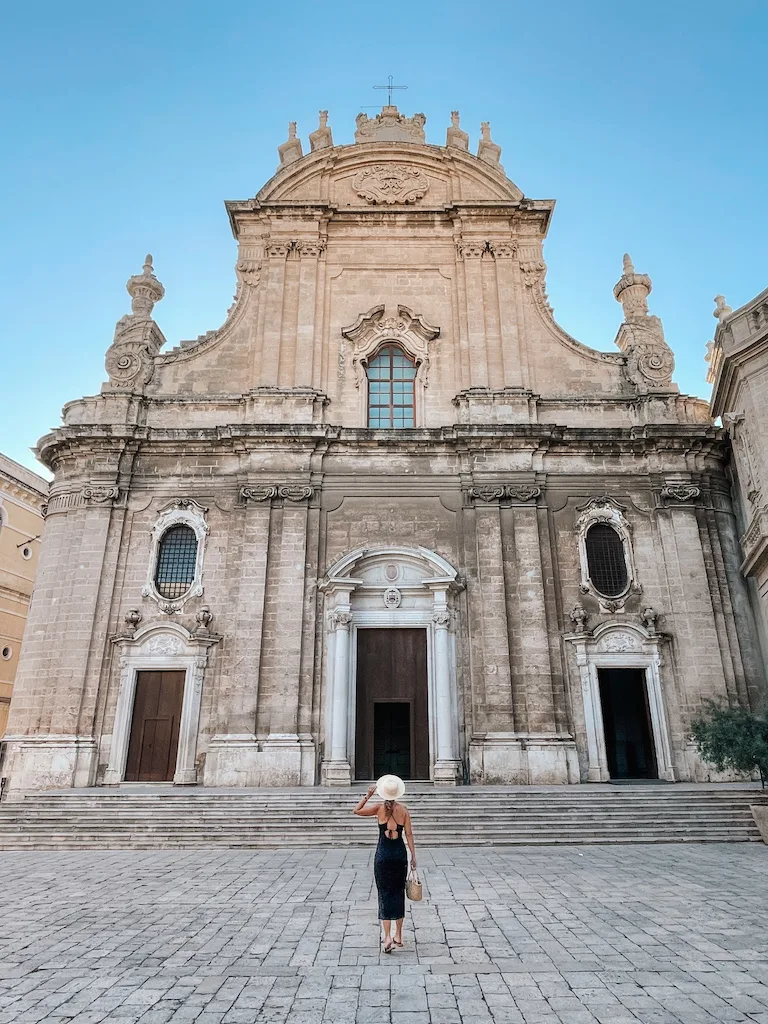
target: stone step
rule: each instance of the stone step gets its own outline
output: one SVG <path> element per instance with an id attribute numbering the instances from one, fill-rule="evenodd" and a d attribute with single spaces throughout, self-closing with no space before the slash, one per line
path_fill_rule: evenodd
<path id="1" fill-rule="evenodd" d="M 0 806 L 0 849 L 75 849 L 326 848 L 371 847 L 377 835 L 372 822 L 350 814 L 359 791 L 282 790 L 217 793 L 169 791 L 147 793 L 113 792 L 38 794 Z M 429 790 L 408 796 L 419 844 L 432 847 L 631 843 L 760 841 L 749 805 L 768 802 L 763 792 L 754 790 L 680 790 L 662 786 L 599 790 L 534 791 L 473 789 Z M 329 840 L 329 816 L 333 822 Z"/>

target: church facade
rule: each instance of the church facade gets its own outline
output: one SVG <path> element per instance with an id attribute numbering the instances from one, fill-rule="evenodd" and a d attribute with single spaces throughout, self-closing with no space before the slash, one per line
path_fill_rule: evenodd
<path id="1" fill-rule="evenodd" d="M 354 145 L 334 145 L 324 111 L 306 154 L 292 124 L 276 173 L 254 198 L 225 204 L 238 247 L 236 296 L 222 328 L 169 349 L 152 313 L 163 292 L 150 259 L 127 284 L 133 311 L 118 322 L 101 393 L 66 405 L 63 424 L 39 441 L 38 455 L 53 472 L 41 561 L 7 735 L 11 791 L 145 781 L 222 786 L 345 785 L 388 772 L 441 784 L 570 784 L 619 778 L 709 779 L 689 739 L 689 724 L 703 697 L 755 706 L 766 683 L 726 470 L 729 443 L 702 400 L 679 394 L 661 322 L 647 311 L 651 280 L 626 261 L 614 293 L 624 312 L 613 353 L 588 348 L 558 327 L 546 298 L 543 247 L 555 203 L 530 199 L 506 176 L 486 123 L 475 155 L 455 113 L 444 146 L 426 142 L 424 117 L 386 106 L 375 118 L 359 115 Z"/>

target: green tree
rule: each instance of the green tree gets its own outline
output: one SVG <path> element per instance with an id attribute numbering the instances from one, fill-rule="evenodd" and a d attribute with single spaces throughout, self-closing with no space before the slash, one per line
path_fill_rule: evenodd
<path id="1" fill-rule="evenodd" d="M 751 774 L 755 769 L 759 770 L 763 787 L 768 777 L 768 720 L 745 709 L 724 707 L 711 700 L 704 700 L 703 705 L 704 713 L 691 724 L 691 734 L 702 758 L 721 771 L 730 769 Z"/>

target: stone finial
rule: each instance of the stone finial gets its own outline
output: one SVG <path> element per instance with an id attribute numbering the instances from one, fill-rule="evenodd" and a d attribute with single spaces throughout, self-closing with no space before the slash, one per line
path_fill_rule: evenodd
<path id="1" fill-rule="evenodd" d="M 625 321 L 637 317 L 644 317 L 648 315 L 648 306 L 647 299 L 652 289 L 651 279 L 646 274 L 637 274 L 629 254 L 625 253 L 623 257 L 623 275 L 614 287 L 614 296 L 623 306 Z"/>
<path id="2" fill-rule="evenodd" d="M 137 628 L 142 619 L 142 613 L 137 609 L 133 608 L 127 612 L 124 618 L 126 625 L 126 631 L 131 635 L 135 634 Z"/>
<path id="3" fill-rule="evenodd" d="M 722 323 L 732 312 L 732 308 L 727 303 L 723 294 L 715 295 L 714 301 L 716 305 L 716 308 L 713 312 L 713 316 Z"/>
<path id="4" fill-rule="evenodd" d="M 585 632 L 587 627 L 588 612 L 580 605 L 577 603 L 569 614 L 569 616 L 576 632 L 581 633 Z"/>
<path id="5" fill-rule="evenodd" d="M 481 122 L 481 138 L 479 142 L 477 154 L 478 158 L 489 164 L 496 166 L 503 170 L 500 164 L 501 147 L 492 141 L 490 131 L 490 122 Z"/>
<path id="6" fill-rule="evenodd" d="M 198 635 L 208 633 L 213 619 L 213 615 L 208 605 L 203 605 L 196 613 L 195 617 L 197 624 L 195 628 L 194 633 Z"/>
<path id="7" fill-rule="evenodd" d="M 629 254 L 623 254 L 623 274 L 614 288 L 614 297 L 623 305 L 624 321 L 620 327 L 616 339 L 616 344 L 627 359 L 625 370 L 627 376 L 642 395 L 652 391 L 668 393 L 679 389 L 671 382 L 675 364 L 673 353 L 665 341 L 662 323 L 658 317 L 649 314 L 647 300 L 653 286 L 648 275 L 636 273 Z"/>
<path id="8" fill-rule="evenodd" d="M 154 306 L 165 294 L 164 287 L 153 274 L 152 256 L 147 254 L 142 274 L 131 276 L 125 286 L 131 297 L 132 312 L 122 317 L 116 325 L 114 339 L 106 353 L 105 364 L 110 382 L 105 388 L 136 393 L 141 392 L 144 386 L 152 377 L 154 370 L 154 359 L 166 340 L 152 316 Z"/>
<path id="9" fill-rule="evenodd" d="M 131 297 L 131 304 L 132 314 L 138 317 L 150 318 L 155 304 L 162 299 L 165 293 L 164 287 L 154 275 L 151 254 L 146 254 L 142 274 L 133 276 L 126 282 L 126 288 Z"/>
<path id="10" fill-rule="evenodd" d="M 458 111 L 451 111 L 451 124 L 447 130 L 446 146 L 457 148 L 464 151 L 469 151 L 469 135 L 460 128 L 460 116 Z"/>
<path id="11" fill-rule="evenodd" d="M 289 122 L 288 129 L 288 138 L 278 149 L 281 166 L 295 161 L 303 156 L 301 140 L 297 138 L 297 122 Z"/>
<path id="12" fill-rule="evenodd" d="M 641 613 L 641 621 L 649 633 L 653 635 L 657 632 L 657 625 L 659 617 L 659 613 L 654 610 L 651 606 L 646 606 Z"/>
<path id="13" fill-rule="evenodd" d="M 333 142 L 331 130 L 328 126 L 328 110 L 321 110 L 319 113 L 319 121 L 318 128 L 313 132 L 309 136 L 311 151 L 314 151 L 333 147 Z"/>

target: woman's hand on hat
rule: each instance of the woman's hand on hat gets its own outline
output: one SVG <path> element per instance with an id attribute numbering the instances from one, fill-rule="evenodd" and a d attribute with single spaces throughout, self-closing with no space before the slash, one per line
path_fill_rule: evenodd
<path id="1" fill-rule="evenodd" d="M 376 784 L 373 784 L 369 786 L 367 793 L 367 797 L 369 798 L 375 794 L 376 790 Z"/>

